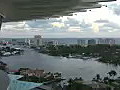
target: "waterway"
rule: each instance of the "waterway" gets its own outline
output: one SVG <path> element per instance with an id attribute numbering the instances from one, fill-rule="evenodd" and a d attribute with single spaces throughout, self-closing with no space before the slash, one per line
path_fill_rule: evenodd
<path id="1" fill-rule="evenodd" d="M 69 78 L 81 77 L 85 80 L 90 80 L 95 77 L 96 74 L 100 74 L 101 76 L 105 76 L 108 74 L 105 74 L 111 70 L 115 70 L 118 74 L 119 77 L 120 73 L 119 75 L 120 71 L 120 66 L 109 65 L 102 63 L 99 62 L 94 59 L 84 60 L 80 59 L 76 59 L 72 58 L 70 59 L 61 57 L 47 56 L 49 55 L 39 53 L 31 49 L 25 49 L 24 55 L 19 56 L 19 55 L 17 56 L 3 57 L 1 60 L 6 63 L 8 64 L 9 68 L 10 69 L 15 70 L 23 67 L 35 69 L 36 68 L 40 69 L 44 69 L 47 72 L 61 72 L 63 76 L 64 77 L 68 79 Z"/>

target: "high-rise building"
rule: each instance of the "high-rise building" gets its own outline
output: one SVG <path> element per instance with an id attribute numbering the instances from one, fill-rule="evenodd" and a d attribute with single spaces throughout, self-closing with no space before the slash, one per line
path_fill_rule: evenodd
<path id="1" fill-rule="evenodd" d="M 34 38 L 34 45 L 37 46 L 41 46 L 42 44 L 42 39 L 41 35 L 35 35 Z"/>
<path id="2" fill-rule="evenodd" d="M 113 39 L 107 38 L 103 39 L 99 38 L 101 39 L 98 39 L 98 44 L 108 44 L 112 45 L 115 44 L 115 40 Z"/>
<path id="3" fill-rule="evenodd" d="M 86 40 L 82 39 L 78 39 L 77 42 L 78 45 L 85 46 L 86 44 Z"/>
<path id="4" fill-rule="evenodd" d="M 95 39 L 91 39 L 89 40 L 88 41 L 88 45 L 95 45 L 96 44 L 96 40 Z"/>

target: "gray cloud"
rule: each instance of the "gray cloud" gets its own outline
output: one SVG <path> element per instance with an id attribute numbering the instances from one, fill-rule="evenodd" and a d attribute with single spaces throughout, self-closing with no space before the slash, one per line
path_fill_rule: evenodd
<path id="1" fill-rule="evenodd" d="M 119 8 L 114 9 L 114 13 L 117 15 L 120 15 L 120 5 Z"/>
<path id="2" fill-rule="evenodd" d="M 110 22 L 105 24 L 104 23 L 103 27 L 111 27 L 113 29 L 120 29 L 120 25 L 117 24 L 112 22 Z"/>
<path id="3" fill-rule="evenodd" d="M 96 20 L 95 23 L 109 23 L 109 21 L 107 20 Z"/>
<path id="4" fill-rule="evenodd" d="M 102 18 L 90 23 L 86 22 L 86 20 L 84 21 L 84 17 L 79 20 L 77 20 L 73 18 L 70 17 L 66 19 L 68 20 L 57 19 L 53 18 L 49 19 L 34 20 L 30 21 L 25 21 L 25 24 L 21 22 L 19 22 L 7 23 L 3 24 L 2 28 L 3 32 L 1 32 L 1 36 L 5 36 L 8 37 L 8 36 L 12 37 L 12 36 L 16 37 L 20 36 L 19 37 L 23 36 L 24 37 L 28 37 L 38 34 L 44 35 L 42 36 L 46 37 L 77 37 L 94 37 L 101 36 L 99 37 L 108 36 L 114 36 L 119 34 L 120 29 L 120 25 L 116 23 L 113 23 L 116 21 L 110 21 L 106 19 L 102 19 Z M 116 7 L 114 4 L 113 6 L 109 6 L 114 13 L 115 16 L 120 14 L 120 8 L 119 10 L 120 5 Z M 98 24 L 99 28 L 99 32 L 95 33 L 94 31 L 93 33 L 93 26 L 92 28 L 93 23 Z M 59 24 L 64 24 L 63 27 L 57 27 L 52 25 L 52 23 L 56 23 L 55 22 Z M 82 20 L 83 18 L 83 21 L 80 20 Z M 74 30 L 69 30 L 72 29 Z"/>
<path id="5" fill-rule="evenodd" d="M 63 22 L 67 25 L 69 25 L 69 27 L 72 26 L 79 26 L 80 24 L 78 23 L 80 22 L 72 18 L 67 18 L 67 21 Z"/>
<path id="6" fill-rule="evenodd" d="M 92 27 L 92 24 L 88 23 L 90 24 L 85 23 L 84 19 L 80 24 L 80 27 L 85 29 L 88 28 Z"/>
<path id="7" fill-rule="evenodd" d="M 100 26 L 99 27 L 100 31 L 103 32 L 108 32 L 119 31 L 120 29 L 120 25 L 111 21 L 107 20 L 96 20 L 95 23 L 102 24 L 104 25 Z"/>
<path id="8" fill-rule="evenodd" d="M 117 25 L 119 24 L 112 22 L 108 22 L 110 23 L 106 23 L 99 27 L 101 33 L 102 32 L 106 33 L 109 32 L 113 32 L 111 33 L 116 32 L 117 35 L 117 33 L 120 29 L 120 25 Z"/>

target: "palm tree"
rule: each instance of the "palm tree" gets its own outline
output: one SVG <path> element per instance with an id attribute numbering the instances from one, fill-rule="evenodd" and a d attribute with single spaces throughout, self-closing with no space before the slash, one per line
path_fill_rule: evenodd
<path id="1" fill-rule="evenodd" d="M 94 77 L 92 81 L 100 82 L 99 81 L 101 80 L 100 75 L 101 74 L 96 74 L 95 79 Z"/>
<path id="2" fill-rule="evenodd" d="M 101 74 L 97 74 L 96 77 L 97 81 L 101 80 L 100 75 Z"/>
<path id="3" fill-rule="evenodd" d="M 117 72 L 113 70 L 112 69 L 109 73 L 108 71 L 109 76 L 112 77 L 113 80 L 115 78 L 113 77 L 117 75 Z"/>
<path id="4" fill-rule="evenodd" d="M 73 82 L 73 79 L 71 77 L 68 81 L 69 85 L 71 86 Z"/>
<path id="5" fill-rule="evenodd" d="M 108 77 L 104 77 L 103 81 L 105 81 L 103 82 L 107 84 L 109 80 L 109 78 Z"/>

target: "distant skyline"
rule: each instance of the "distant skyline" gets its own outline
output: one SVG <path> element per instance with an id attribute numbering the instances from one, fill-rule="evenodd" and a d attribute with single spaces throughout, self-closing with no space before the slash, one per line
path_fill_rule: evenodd
<path id="1" fill-rule="evenodd" d="M 28 37 L 29 38 L 34 36 L 35 35 L 42 35 L 44 39 L 45 38 L 89 38 L 96 37 L 94 38 L 101 37 L 109 37 L 109 38 L 113 37 L 115 38 L 120 37 L 119 34 L 120 36 L 120 0 L 115 1 L 117 2 L 110 2 L 102 3 L 103 5 L 107 5 L 107 7 L 104 6 L 101 8 L 96 9 L 88 10 L 88 12 L 83 12 L 77 13 L 72 16 L 68 17 L 66 16 L 58 18 L 53 18 L 44 20 L 44 19 L 39 20 L 35 20 L 19 22 L 11 22 L 5 23 L 2 25 L 2 29 L 0 32 L 0 37 L 5 38 L 24 38 Z"/>

